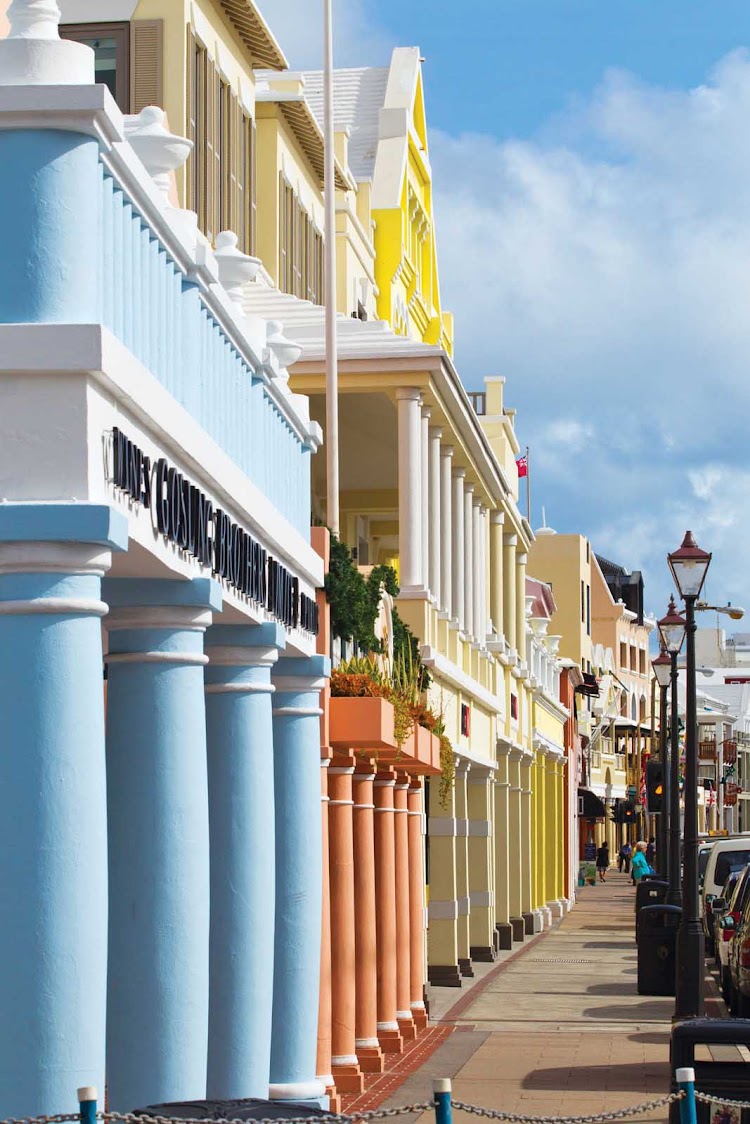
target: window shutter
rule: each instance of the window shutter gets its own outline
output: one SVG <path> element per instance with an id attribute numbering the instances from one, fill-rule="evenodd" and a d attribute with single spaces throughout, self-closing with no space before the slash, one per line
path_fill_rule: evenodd
<path id="1" fill-rule="evenodd" d="M 131 113 L 139 113 L 145 106 L 154 105 L 163 107 L 163 19 L 148 20 L 133 20 L 130 25 L 131 46 L 130 89 Z"/>

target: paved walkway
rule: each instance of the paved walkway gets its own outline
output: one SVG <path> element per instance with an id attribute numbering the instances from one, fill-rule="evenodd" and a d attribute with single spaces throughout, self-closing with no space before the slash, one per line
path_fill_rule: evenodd
<path id="1" fill-rule="evenodd" d="M 454 1028 L 423 1065 L 388 1089 L 387 1107 L 430 1100 L 432 1077 L 453 1077 L 454 1098 L 478 1105 L 526 1114 L 567 1116 L 611 1111 L 664 1095 L 669 1085 L 668 1053 L 673 998 L 641 997 L 636 992 L 637 961 L 634 934 L 634 891 L 626 876 L 611 872 L 606 883 L 580 890 L 578 903 L 557 927 L 538 937 L 489 972 L 442 1016 L 442 1026 Z M 637 1118 L 644 1121 L 666 1121 L 666 1109 Z"/>

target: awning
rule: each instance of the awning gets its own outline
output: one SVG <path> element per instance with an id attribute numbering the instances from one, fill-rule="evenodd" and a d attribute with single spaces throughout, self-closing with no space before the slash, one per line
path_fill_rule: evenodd
<path id="1" fill-rule="evenodd" d="M 578 790 L 579 804 L 579 817 L 590 820 L 606 818 L 606 807 L 604 801 L 595 793 L 590 789 L 579 786 Z"/>
<path id="2" fill-rule="evenodd" d="M 583 672 L 583 683 L 575 688 L 575 692 L 593 697 L 599 697 L 599 685 L 595 676 L 590 673 Z"/>

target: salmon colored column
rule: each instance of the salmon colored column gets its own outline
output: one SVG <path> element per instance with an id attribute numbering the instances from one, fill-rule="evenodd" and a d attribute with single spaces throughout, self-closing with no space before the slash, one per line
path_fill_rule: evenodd
<path id="1" fill-rule="evenodd" d="M 328 813 L 328 770 L 332 754 L 329 735 L 330 701 L 330 685 L 320 693 L 322 712 L 321 719 L 322 885 L 321 956 L 316 1076 L 325 1087 L 331 1112 L 340 1112 L 340 1098 L 336 1091 L 331 1070 L 331 936 Z M 319 630 L 315 650 L 320 654 L 329 654 L 331 645 L 330 611 L 325 592 L 322 588 L 315 593 L 319 616 Z M 311 532 L 311 545 L 323 560 L 325 573 L 329 570 L 330 548 L 330 534 L 325 527 L 312 527 Z"/>
<path id="2" fill-rule="evenodd" d="M 415 1039 L 417 1031 L 411 1010 L 411 986 L 410 957 L 411 953 L 409 863 L 408 810 L 409 779 L 404 773 L 397 773 L 394 792 L 395 887 L 396 901 L 396 966 L 397 988 L 397 1022 L 404 1041 Z"/>
<path id="3" fill-rule="evenodd" d="M 362 772 L 355 771 L 353 778 L 353 838 L 355 897 L 354 902 L 356 963 L 355 976 L 356 1009 L 355 1014 L 355 1049 L 361 1071 L 369 1073 L 381 1073 L 384 1068 L 384 1061 L 377 1035 L 377 970 L 376 903 L 373 783 L 375 779 L 374 765 L 370 760 L 357 763 Z"/>
<path id="4" fill-rule="evenodd" d="M 329 770 L 328 784 L 329 800 L 329 857 L 331 912 L 331 930 L 336 936 L 336 953 L 332 968 L 331 993 L 332 1015 L 332 1073 L 338 1090 L 343 1093 L 358 1093 L 364 1090 L 364 1081 L 355 1051 L 355 915 L 353 827 L 353 793 L 354 756 L 350 755 L 335 755 Z"/>
<path id="5" fill-rule="evenodd" d="M 425 884 L 422 780 L 412 776 L 407 795 L 408 805 L 409 911 L 410 915 L 410 1009 L 418 1032 L 427 1027 L 428 1020 L 424 1000 L 425 966 Z"/>
<path id="6" fill-rule="evenodd" d="M 378 992 L 377 999 L 377 1036 L 384 1053 L 402 1053 L 404 1044 L 397 1019 L 397 989 L 396 944 L 397 940 L 394 802 L 395 774 L 390 768 L 378 772 L 374 785 L 374 806 L 377 961 Z"/>

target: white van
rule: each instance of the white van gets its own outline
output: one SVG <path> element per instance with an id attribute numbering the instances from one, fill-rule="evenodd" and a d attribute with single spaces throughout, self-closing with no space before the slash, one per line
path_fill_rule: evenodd
<path id="1" fill-rule="evenodd" d="M 714 919 L 711 907 L 712 901 L 719 895 L 731 872 L 745 867 L 750 861 L 750 832 L 739 835 L 717 838 L 714 843 L 708 856 L 702 888 L 702 909 L 703 925 L 706 938 L 706 955 L 715 954 L 714 933 Z"/>

